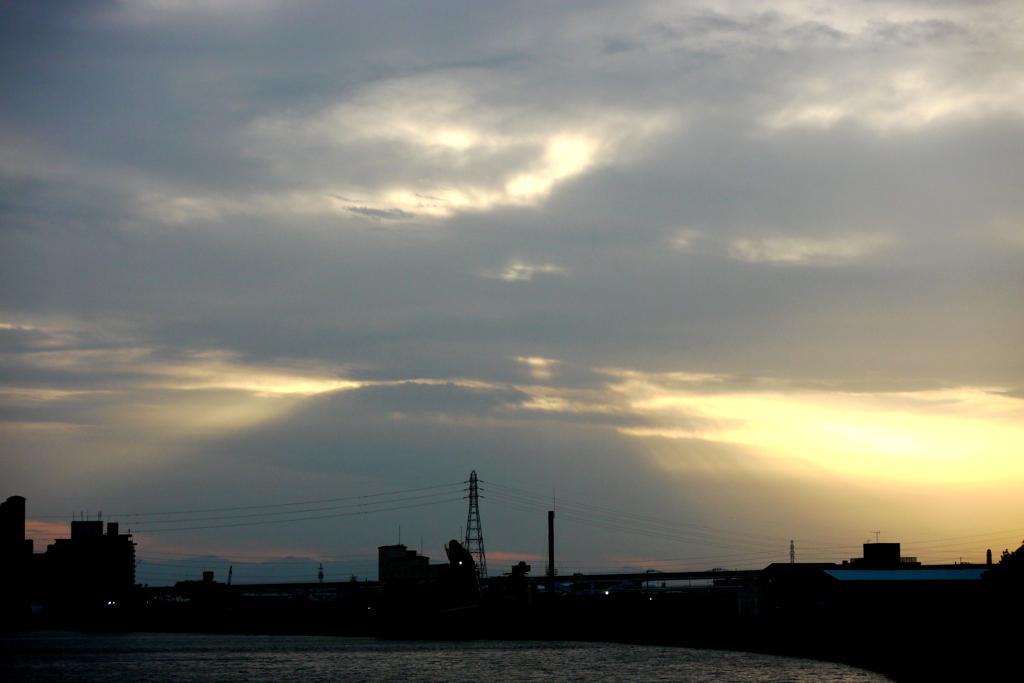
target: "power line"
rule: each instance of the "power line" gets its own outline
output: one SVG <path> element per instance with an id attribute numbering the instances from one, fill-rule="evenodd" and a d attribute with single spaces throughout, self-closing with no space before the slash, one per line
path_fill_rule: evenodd
<path id="1" fill-rule="evenodd" d="M 775 559 L 782 561 L 790 539 L 786 538 L 679 522 L 564 499 L 560 501 L 560 519 L 597 528 L 626 533 L 632 535 L 702 545 L 706 547 L 735 551 L 674 560 L 621 560 L 601 563 L 602 567 L 640 566 L 654 564 L 663 565 L 700 562 L 731 563 L 747 563 Z M 513 487 L 481 481 L 482 496 L 493 504 L 541 516 L 549 505 L 548 495 L 536 494 Z M 844 556 L 857 547 L 814 541 L 801 541 L 802 545 L 818 556 L 826 555 L 837 557 Z M 567 561 L 568 567 L 580 567 L 582 563 Z"/>
<path id="2" fill-rule="evenodd" d="M 456 492 L 441 492 L 374 502 L 354 503 L 345 505 L 297 510 L 251 513 L 239 515 L 232 515 L 178 519 L 158 520 L 144 520 L 134 523 L 145 525 L 155 524 L 188 523 L 202 521 L 212 521 L 216 520 L 301 514 L 356 507 L 365 507 L 426 498 L 451 495 Z"/>
<path id="3" fill-rule="evenodd" d="M 690 529 L 695 533 L 700 532 L 718 535 L 735 536 L 741 539 L 747 538 L 773 542 L 788 542 L 788 537 L 777 537 L 754 533 L 730 530 L 667 520 L 564 499 L 560 499 L 560 505 L 573 508 L 572 514 L 621 523 L 633 523 L 653 527 L 662 527 L 670 529 Z M 502 493 L 517 499 L 521 503 L 535 503 L 547 506 L 547 496 L 533 493 L 507 486 L 483 481 L 488 497 Z M 813 541 L 798 540 L 803 544 L 813 544 L 828 547 L 847 547 Z M 560 511 L 560 518 L 564 514 Z"/>
<path id="4" fill-rule="evenodd" d="M 144 513 L 118 513 L 107 516 L 121 519 L 148 516 L 196 514 L 215 512 L 229 512 L 243 510 L 248 510 L 317 504 L 321 503 L 389 496 L 443 488 L 457 487 L 463 491 L 465 482 L 456 482 L 452 483 L 381 493 L 323 499 L 308 501 L 270 504 L 238 507 L 177 511 L 150 512 Z"/>
<path id="5" fill-rule="evenodd" d="M 579 508 L 594 507 L 562 500 L 560 518 L 585 524 L 591 526 L 669 540 L 679 540 L 703 544 L 740 549 L 749 549 L 753 546 L 767 550 L 779 548 L 781 539 L 742 532 L 734 532 L 693 525 L 670 522 L 653 518 L 612 511 L 598 513 Z M 513 495 L 509 496 L 502 493 L 489 493 L 486 498 L 496 504 L 536 514 L 542 514 L 536 501 Z M 822 548 L 840 548 L 844 546 L 830 546 L 819 544 Z"/>
<path id="6" fill-rule="evenodd" d="M 189 553 L 177 552 L 166 550 L 142 550 L 136 552 L 149 553 L 157 553 L 163 555 L 180 556 L 192 558 L 200 558 L 205 556 L 199 555 L 194 552 Z M 231 553 L 231 557 L 241 561 L 251 559 L 255 559 L 259 560 L 264 559 L 268 560 L 279 559 L 284 556 L 250 555 L 238 555 Z M 375 557 L 378 555 L 375 553 L 369 553 L 346 555 L 317 555 L 317 559 L 340 558 L 362 556 L 371 556 Z"/>
<path id="7" fill-rule="evenodd" d="M 331 564 L 348 564 L 376 562 L 376 559 L 365 559 L 371 557 L 376 558 L 376 554 L 372 555 L 351 556 L 362 559 L 342 559 L 338 560 L 322 559 L 278 559 L 270 558 L 263 562 L 248 562 L 234 558 L 228 558 L 216 556 L 192 556 L 184 559 L 170 558 L 139 550 L 136 555 L 140 562 L 155 563 L 174 566 L 188 564 L 200 565 L 206 563 L 232 562 L 240 566 L 258 567 L 267 566 L 301 565 L 319 562 L 327 562 Z"/>
<path id="8" fill-rule="evenodd" d="M 465 498 L 461 496 L 447 500 L 436 501 L 381 509 L 352 512 L 287 519 L 254 521 L 228 524 L 149 529 L 143 529 L 139 533 L 156 533 L 174 531 L 209 529 L 260 525 L 324 519 L 367 514 L 435 505 L 460 501 Z"/>

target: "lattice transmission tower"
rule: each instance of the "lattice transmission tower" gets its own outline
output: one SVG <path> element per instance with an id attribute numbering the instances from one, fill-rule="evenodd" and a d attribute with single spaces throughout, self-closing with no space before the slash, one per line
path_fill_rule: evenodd
<path id="1" fill-rule="evenodd" d="M 479 498 L 477 474 L 474 469 L 470 474 L 469 485 L 469 506 L 465 539 L 465 548 L 473 556 L 479 578 L 483 579 L 487 577 L 486 561 L 479 509 Z"/>

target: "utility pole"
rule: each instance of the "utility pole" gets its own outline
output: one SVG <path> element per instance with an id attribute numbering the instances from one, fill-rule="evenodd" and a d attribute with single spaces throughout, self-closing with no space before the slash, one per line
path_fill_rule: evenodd
<path id="1" fill-rule="evenodd" d="M 791 564 L 795 564 L 795 547 L 794 542 L 795 541 L 791 540 L 790 549 L 790 562 Z"/>
<path id="2" fill-rule="evenodd" d="M 487 579 L 487 573 L 486 560 L 479 509 L 479 498 L 478 481 L 476 471 L 472 470 L 470 475 L 469 484 L 469 508 L 466 528 L 465 547 L 474 559 L 476 564 L 477 574 L 480 579 Z"/>

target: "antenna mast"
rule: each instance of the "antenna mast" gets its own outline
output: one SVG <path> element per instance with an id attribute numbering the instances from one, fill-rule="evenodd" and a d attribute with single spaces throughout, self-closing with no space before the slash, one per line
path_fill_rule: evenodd
<path id="1" fill-rule="evenodd" d="M 479 504 L 478 481 L 476 471 L 472 470 L 470 475 L 469 484 L 469 506 L 465 539 L 465 548 L 474 558 L 479 578 L 483 579 L 487 578 L 487 571 L 483 537 L 480 519 Z"/>

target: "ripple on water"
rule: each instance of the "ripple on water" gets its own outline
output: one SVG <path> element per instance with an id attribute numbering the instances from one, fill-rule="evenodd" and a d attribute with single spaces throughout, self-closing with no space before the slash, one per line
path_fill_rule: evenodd
<path id="1" fill-rule="evenodd" d="M 0 679 L 14 683 L 70 681 L 85 683 L 313 683 L 401 681 L 405 683 L 432 682 L 545 683 L 669 683 L 879 683 L 890 680 L 878 674 L 829 662 L 748 653 L 655 646 L 596 643 L 529 641 L 400 641 L 312 636 L 265 636 L 132 633 L 128 634 L 88 634 L 65 632 L 39 632 L 6 635 L 0 648 Z"/>

